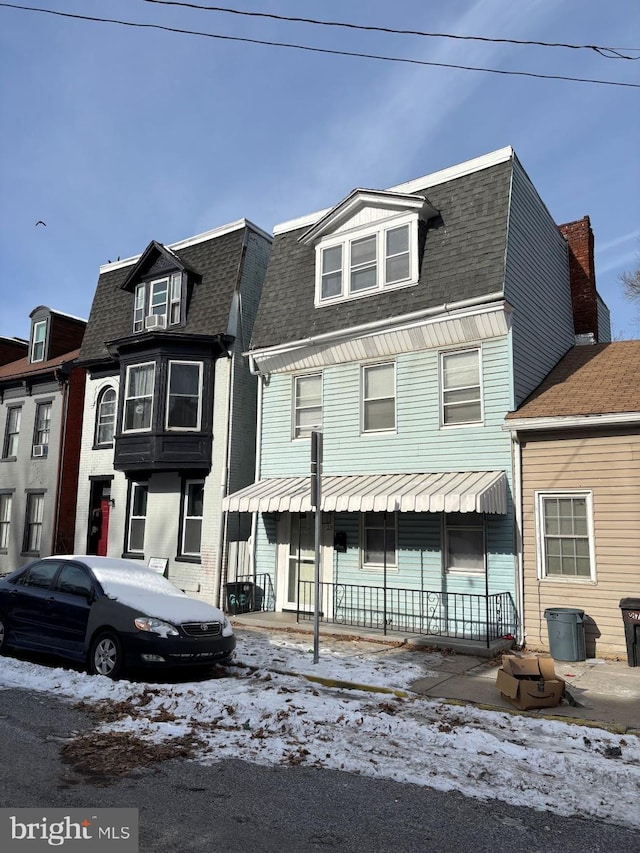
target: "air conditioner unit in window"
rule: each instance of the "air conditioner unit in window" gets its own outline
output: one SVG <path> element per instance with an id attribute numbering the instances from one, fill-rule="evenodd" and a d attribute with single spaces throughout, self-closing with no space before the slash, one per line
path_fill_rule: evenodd
<path id="1" fill-rule="evenodd" d="M 149 329 L 166 328 L 166 315 L 150 315 L 145 318 L 145 329 Z"/>
<path id="2" fill-rule="evenodd" d="M 47 456 L 48 450 L 48 445 L 44 444 L 39 444 L 37 445 L 33 445 L 32 450 L 32 457 L 43 457 Z"/>

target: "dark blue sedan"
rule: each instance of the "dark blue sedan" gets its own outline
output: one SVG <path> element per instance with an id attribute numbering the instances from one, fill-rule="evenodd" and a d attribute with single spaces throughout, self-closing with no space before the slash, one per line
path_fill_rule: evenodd
<path id="1" fill-rule="evenodd" d="M 219 609 L 187 595 L 154 570 L 134 561 L 115 558 L 82 555 L 78 556 L 54 556 L 36 560 L 0 579 L 0 654 L 11 648 L 49 653 L 86 665 L 91 673 L 118 678 L 126 667 L 153 666 L 167 667 L 224 664 L 232 661 L 236 641 L 230 622 Z"/>

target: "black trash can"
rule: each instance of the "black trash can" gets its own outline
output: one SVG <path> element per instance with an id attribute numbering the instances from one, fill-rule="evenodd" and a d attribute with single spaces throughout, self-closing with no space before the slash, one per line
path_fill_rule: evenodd
<path id="1" fill-rule="evenodd" d="M 586 649 L 584 625 L 584 610 L 572 608 L 549 608 L 544 611 L 544 617 L 547 621 L 548 636 L 551 656 L 555 659 L 563 661 L 584 661 L 586 657 Z"/>
<path id="2" fill-rule="evenodd" d="M 254 611 L 254 584 L 251 582 L 245 581 L 241 582 L 226 583 L 226 606 L 227 612 L 233 615 L 250 612 Z"/>
<path id="3" fill-rule="evenodd" d="M 640 598 L 622 598 L 619 603 L 622 613 L 624 627 L 627 652 L 628 666 L 633 667 L 640 666 Z"/>

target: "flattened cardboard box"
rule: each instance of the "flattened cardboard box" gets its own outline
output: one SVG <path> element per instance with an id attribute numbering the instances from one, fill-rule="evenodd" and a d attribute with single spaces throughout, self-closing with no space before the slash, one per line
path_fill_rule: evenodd
<path id="1" fill-rule="evenodd" d="M 519 657 L 511 655 L 502 655 L 502 668 L 498 671 L 496 685 L 502 696 L 516 707 L 522 710 L 538 708 L 553 707 L 559 704 L 565 692 L 565 682 L 555 674 L 553 658 L 549 657 Z"/>

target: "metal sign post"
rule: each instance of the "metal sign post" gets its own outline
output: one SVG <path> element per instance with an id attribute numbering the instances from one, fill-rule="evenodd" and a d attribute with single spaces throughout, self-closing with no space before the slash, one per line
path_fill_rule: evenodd
<path id="1" fill-rule="evenodd" d="M 319 638 L 320 604 L 320 564 L 321 542 L 321 482 L 322 460 L 322 433 L 315 431 L 311 431 L 311 503 L 315 513 L 314 579 L 314 644 L 313 663 L 319 663 Z"/>

